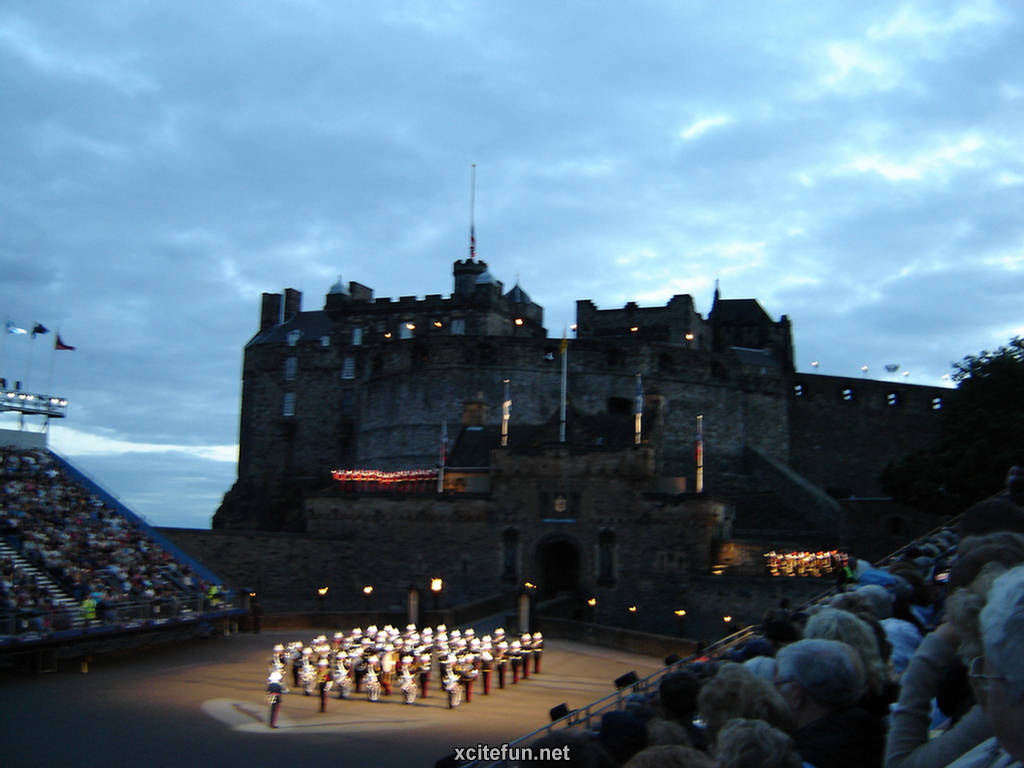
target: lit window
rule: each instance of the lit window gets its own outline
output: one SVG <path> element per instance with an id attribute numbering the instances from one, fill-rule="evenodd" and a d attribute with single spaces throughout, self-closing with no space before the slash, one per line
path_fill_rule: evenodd
<path id="1" fill-rule="evenodd" d="M 794 387 L 794 395 L 797 397 L 802 397 L 804 394 L 803 384 L 796 384 Z"/>
<path id="2" fill-rule="evenodd" d="M 943 402 L 941 397 L 934 397 L 932 400 L 932 410 L 941 410 L 943 406 Z"/>
<path id="3" fill-rule="evenodd" d="M 286 417 L 292 417 L 295 415 L 296 395 L 294 392 L 289 392 L 284 394 L 282 414 Z"/>
<path id="4" fill-rule="evenodd" d="M 351 345 L 358 346 L 362 344 L 363 333 L 363 329 L 359 327 L 352 328 L 351 341 Z"/>
<path id="5" fill-rule="evenodd" d="M 400 334 L 400 339 L 408 339 L 413 337 L 413 333 L 415 329 L 415 324 L 411 322 L 406 322 L 399 325 Z"/>
<path id="6" fill-rule="evenodd" d="M 451 322 L 451 335 L 465 335 L 465 320 L 462 318 L 453 318 Z"/>
<path id="7" fill-rule="evenodd" d="M 320 337 L 320 341 L 321 347 L 330 347 L 330 335 L 324 335 Z"/>
<path id="8" fill-rule="evenodd" d="M 853 392 L 851 388 L 846 388 L 842 390 L 842 399 L 845 401 L 853 401 Z"/>
<path id="9" fill-rule="evenodd" d="M 898 404 L 899 400 L 898 393 L 891 392 L 887 394 L 886 402 L 890 406 L 894 406 Z"/>
<path id="10" fill-rule="evenodd" d="M 295 346 L 298 342 L 302 335 L 301 331 L 297 329 L 288 332 L 287 337 L 287 342 L 288 346 Z"/>
<path id="11" fill-rule="evenodd" d="M 343 362 L 343 366 L 341 376 L 344 379 L 355 379 L 355 357 L 352 355 L 345 355 Z"/>
<path id="12" fill-rule="evenodd" d="M 293 357 L 290 357 L 285 359 L 284 377 L 286 381 L 290 381 L 296 379 L 297 369 L 297 358 Z"/>

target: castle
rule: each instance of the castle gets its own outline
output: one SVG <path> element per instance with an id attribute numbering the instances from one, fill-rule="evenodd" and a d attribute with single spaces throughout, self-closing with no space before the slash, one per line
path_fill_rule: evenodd
<path id="1" fill-rule="evenodd" d="M 238 479 L 213 519 L 214 531 L 256 537 L 274 532 L 334 543 L 329 549 L 342 564 L 321 564 L 351 594 L 371 575 L 359 573 L 359 552 L 368 547 L 402 585 L 445 573 L 452 599 L 475 600 L 532 579 L 548 592 L 594 594 L 601 605 L 666 599 L 693 582 L 733 566 L 760 567 L 762 551 L 778 541 L 807 549 L 834 548 L 855 534 L 836 498 L 878 496 L 882 467 L 934 435 L 948 389 L 795 372 L 790 320 L 771 318 L 755 299 L 722 299 L 717 288 L 707 318 L 697 312 L 691 295 L 674 295 L 665 306 L 601 309 L 580 299 L 571 339 L 548 338 L 542 311 L 518 283 L 506 292 L 484 262 L 473 257 L 453 263 L 454 290 L 450 296 L 375 298 L 372 289 L 353 281 L 331 286 L 322 309 L 304 311 L 297 290 L 263 294 L 258 330 L 244 348 Z M 702 426 L 703 473 L 699 478 L 694 449 L 699 416 Z M 897 519 L 889 532 L 904 537 L 910 531 Z"/>

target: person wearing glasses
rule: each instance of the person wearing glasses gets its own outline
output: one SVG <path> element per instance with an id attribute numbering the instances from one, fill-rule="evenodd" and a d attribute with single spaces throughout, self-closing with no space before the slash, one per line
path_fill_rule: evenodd
<path id="1" fill-rule="evenodd" d="M 882 766 L 884 734 L 880 719 L 858 706 L 865 690 L 865 676 L 862 663 L 854 650 L 844 642 L 817 638 L 798 641 L 782 648 L 776 656 L 777 666 L 774 684 L 795 718 L 797 727 L 794 737 L 796 749 L 804 761 L 818 768 L 863 768 Z"/>
<path id="2" fill-rule="evenodd" d="M 950 764 L 947 768 L 1021 768 L 1024 757 L 1024 566 L 1016 566 L 995 580 L 979 617 L 984 653 L 972 659 L 967 672 L 977 699 L 989 719 L 994 735 Z"/>

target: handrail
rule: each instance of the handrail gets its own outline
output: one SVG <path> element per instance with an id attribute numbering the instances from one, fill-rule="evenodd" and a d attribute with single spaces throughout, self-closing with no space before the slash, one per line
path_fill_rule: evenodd
<path id="1" fill-rule="evenodd" d="M 104 630 L 132 629 L 145 626 L 158 626 L 195 620 L 199 617 L 243 610 L 231 595 L 224 594 L 224 599 L 212 604 L 204 595 L 197 594 L 189 598 L 160 599 L 107 604 L 99 609 L 101 616 L 95 619 L 87 619 L 81 607 L 56 606 L 46 610 L 0 611 L 0 647 L 15 643 L 38 641 L 56 635 L 67 638 Z"/>

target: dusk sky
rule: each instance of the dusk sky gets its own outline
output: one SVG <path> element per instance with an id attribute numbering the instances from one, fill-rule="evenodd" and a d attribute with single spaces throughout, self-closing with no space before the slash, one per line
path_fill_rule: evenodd
<path id="1" fill-rule="evenodd" d="M 4 321 L 29 330 L 38 322 L 52 332 L 36 337 L 3 333 L 0 376 L 69 398 L 68 418 L 51 424 L 49 444 L 154 524 L 205 528 L 235 477 L 242 349 L 257 329 L 261 291 L 302 290 L 305 309 L 319 309 L 337 276 L 371 286 L 379 297 L 452 293 L 451 262 L 467 255 L 471 164 L 477 164 L 475 223 L 478 254 L 508 289 L 516 280 L 543 307 L 550 336 L 561 336 L 582 297 L 607 310 L 628 302 L 661 306 L 674 294 L 691 294 L 706 317 L 717 278 L 724 298 L 757 298 L 772 318 L 791 317 L 798 370 L 838 375 L 887 377 L 939 386 L 955 361 L 1024 333 L 1024 6 L 1013 2 L 578 2 L 574 0 L 170 2 L 6 1 L 0 8 L 0 308 Z M 77 350 L 53 352 L 54 333 Z"/>

